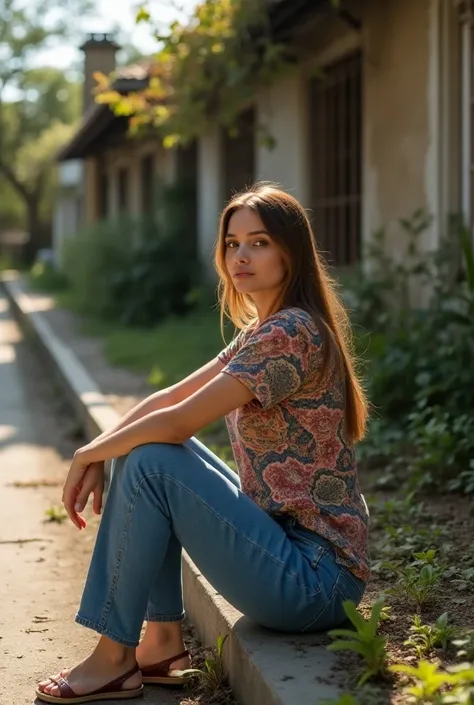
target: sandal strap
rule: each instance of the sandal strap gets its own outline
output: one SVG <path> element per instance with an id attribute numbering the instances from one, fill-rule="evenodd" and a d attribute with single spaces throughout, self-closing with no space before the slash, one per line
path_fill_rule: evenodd
<path id="1" fill-rule="evenodd" d="M 77 698 L 77 695 L 66 680 L 62 677 L 56 678 L 50 677 L 48 678 L 58 686 L 59 690 L 60 697 L 57 699 L 69 698 L 67 699 L 73 698 Z"/>
<path id="2" fill-rule="evenodd" d="M 96 690 L 88 695 L 93 695 L 121 690 L 124 683 L 131 677 L 140 671 L 137 661 L 134 666 L 121 676 L 111 681 L 101 688 Z"/>
<path id="3" fill-rule="evenodd" d="M 84 696 L 78 696 L 64 678 L 49 678 L 58 686 L 60 693 L 58 700 L 66 698 L 76 698 L 92 696 L 110 692 L 121 691 L 124 683 L 132 676 L 140 670 L 137 662 L 135 665 L 124 674 L 108 683 L 104 686 L 94 691 L 84 694 Z"/>
<path id="4" fill-rule="evenodd" d="M 185 657 L 189 655 L 189 650 L 186 649 L 185 651 L 170 658 L 164 660 L 158 663 L 148 666 L 141 668 L 142 675 L 150 677 L 153 676 L 157 677 L 164 676 L 168 675 L 170 666 L 173 662 Z"/>

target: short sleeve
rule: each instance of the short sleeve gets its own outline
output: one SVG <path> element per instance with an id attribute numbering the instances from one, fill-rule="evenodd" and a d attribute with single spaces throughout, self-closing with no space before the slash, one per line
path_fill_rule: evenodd
<path id="1" fill-rule="evenodd" d="M 317 329 L 313 332 L 308 324 L 299 315 L 285 311 L 271 317 L 255 330 L 227 364 L 223 371 L 243 383 L 254 395 L 264 409 L 268 409 L 296 393 L 313 369 L 321 343 Z"/>
<path id="2" fill-rule="evenodd" d="M 242 329 L 233 339 L 226 348 L 223 349 L 218 355 L 218 359 L 225 365 L 227 365 L 241 347 L 245 339 L 246 331 Z"/>

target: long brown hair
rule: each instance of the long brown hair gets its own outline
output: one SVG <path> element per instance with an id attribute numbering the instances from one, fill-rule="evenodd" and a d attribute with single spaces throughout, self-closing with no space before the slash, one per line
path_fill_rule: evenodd
<path id="1" fill-rule="evenodd" d="M 256 320 L 257 312 L 251 298 L 235 289 L 225 264 L 225 238 L 231 216 L 240 208 L 249 208 L 257 213 L 270 236 L 279 246 L 287 266 L 281 295 L 274 305 L 273 313 L 284 307 L 298 307 L 309 312 L 319 326 L 323 345 L 323 358 L 321 376 L 324 380 L 336 366 L 340 366 L 345 378 L 346 400 L 346 433 L 353 443 L 364 437 L 368 413 L 367 399 L 357 373 L 352 344 L 352 333 L 348 313 L 337 291 L 337 287 L 318 251 L 310 223 L 304 209 L 294 197 L 272 184 L 264 182 L 256 184 L 251 188 L 233 197 L 221 214 L 218 239 L 216 244 L 215 265 L 220 278 L 219 295 L 222 323 L 227 316 L 240 330 Z"/>

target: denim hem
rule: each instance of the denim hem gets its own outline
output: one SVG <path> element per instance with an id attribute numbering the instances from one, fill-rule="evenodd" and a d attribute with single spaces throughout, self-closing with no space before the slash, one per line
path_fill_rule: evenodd
<path id="1" fill-rule="evenodd" d="M 181 612 L 180 614 L 172 615 L 163 615 L 155 613 L 151 614 L 146 613 L 145 620 L 148 622 L 176 622 L 183 621 L 185 617 L 185 613 Z"/>
<path id="2" fill-rule="evenodd" d="M 102 626 L 97 623 L 82 617 L 77 613 L 75 617 L 75 622 L 85 627 L 93 630 L 102 635 L 103 635 L 120 644 L 130 648 L 136 648 L 140 642 L 138 640 L 133 642 L 117 635 L 112 632 L 108 629 Z"/>

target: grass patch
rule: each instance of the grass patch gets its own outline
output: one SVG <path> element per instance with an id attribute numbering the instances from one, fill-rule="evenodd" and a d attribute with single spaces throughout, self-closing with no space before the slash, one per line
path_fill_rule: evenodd
<path id="1" fill-rule="evenodd" d="M 149 383 L 154 387 L 161 389 L 176 383 L 215 357 L 226 346 L 220 331 L 220 318 L 217 310 L 208 306 L 194 311 L 184 317 L 172 317 L 149 328 L 132 327 L 116 321 L 106 321 L 85 316 L 79 310 L 72 288 L 55 288 L 55 281 L 42 273 L 41 277 L 28 277 L 32 288 L 48 291 L 54 298 L 58 307 L 66 309 L 79 315 L 82 323 L 81 328 L 84 335 L 100 339 L 106 359 L 111 365 L 124 368 L 147 377 Z M 209 448 L 231 466 L 235 468 L 224 419 L 220 419 L 202 431 L 198 436 Z M 233 336 L 233 325 L 226 325 L 225 339 L 228 343 Z"/>
<path id="2" fill-rule="evenodd" d="M 152 328 L 132 328 L 122 324 L 90 320 L 85 320 L 83 330 L 86 335 L 100 337 L 103 341 L 105 356 L 112 365 L 127 368 L 135 372 L 148 374 L 150 383 L 160 389 L 177 382 L 212 359 L 225 345 L 222 339 L 219 328 L 219 320 L 217 312 L 210 310 L 194 312 L 185 318 L 171 318 Z"/>
<path id="3" fill-rule="evenodd" d="M 54 294 L 57 292 L 66 290 L 68 287 L 68 282 L 64 274 L 58 271 L 50 264 L 40 262 L 36 262 L 27 274 L 27 280 L 32 289 L 43 293 Z"/>
<path id="4" fill-rule="evenodd" d="M 40 271 L 27 277 L 32 288 L 50 293 L 54 298 L 58 307 L 67 309 L 80 315 L 82 320 L 81 330 L 86 336 L 102 339 L 104 353 L 107 360 L 112 366 L 123 367 L 135 372 L 148 375 L 149 382 L 159 389 L 176 383 L 215 357 L 226 345 L 220 331 L 219 311 L 209 307 L 195 310 L 184 317 L 171 317 L 152 327 L 140 327 L 130 326 L 120 322 L 91 318 L 80 313 L 73 289 L 61 285 L 63 281 L 56 281 L 50 272 Z M 227 325 L 225 333 L 226 342 L 230 341 L 233 335 L 233 326 Z"/>
<path id="5" fill-rule="evenodd" d="M 84 319 L 83 332 L 87 335 L 102 338 L 104 354 L 111 365 L 128 369 L 140 374 L 148 374 L 148 383 L 159 389 L 175 384 L 216 356 L 225 345 L 220 332 L 219 315 L 217 311 L 211 310 L 196 311 L 185 318 L 171 318 L 150 329 L 132 328 L 122 324 L 97 321 Z M 235 466 L 224 419 L 219 419 L 198 434 L 198 438 L 235 470 Z M 232 329 L 226 328 L 226 340 L 231 341 Z M 64 303 L 64 293 L 60 296 Z"/>

